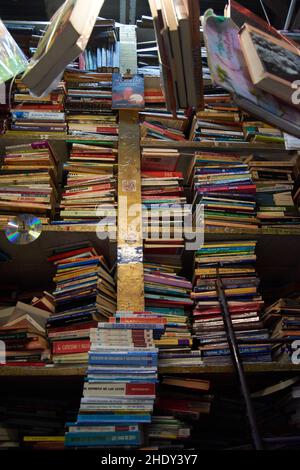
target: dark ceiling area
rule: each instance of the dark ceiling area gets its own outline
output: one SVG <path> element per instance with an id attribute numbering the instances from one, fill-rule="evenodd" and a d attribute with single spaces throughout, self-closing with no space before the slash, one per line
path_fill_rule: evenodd
<path id="1" fill-rule="evenodd" d="M 46 21 L 50 19 L 52 15 L 63 2 L 63 0 L 0 0 L 0 17 L 4 20 L 33 20 Z M 292 0 L 262 0 L 269 18 L 273 26 L 279 29 L 283 28 L 285 20 L 291 1 Z M 125 2 L 129 11 L 130 0 L 106 0 L 101 11 L 101 16 L 109 18 L 113 18 L 119 21 L 120 17 L 120 2 Z M 223 13 L 226 0 L 200 0 L 201 14 L 208 8 L 213 8 L 218 15 Z M 241 0 L 240 3 L 262 17 L 265 18 L 262 6 L 260 0 Z M 136 0 L 136 19 L 143 15 L 150 15 L 150 12 L 147 0 Z M 293 22 L 291 24 L 295 27 L 299 27 L 299 12 L 300 0 L 297 0 Z"/>

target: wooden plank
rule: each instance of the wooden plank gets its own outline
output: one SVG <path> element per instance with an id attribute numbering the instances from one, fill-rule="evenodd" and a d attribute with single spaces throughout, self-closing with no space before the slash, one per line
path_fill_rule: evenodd
<path id="1" fill-rule="evenodd" d="M 42 367 L 8 366 L 0 366 L 0 377 L 25 377 L 57 377 L 60 381 L 65 377 L 66 380 L 71 377 L 84 377 L 86 373 L 86 366 L 50 366 Z M 205 374 L 214 374 L 218 375 L 227 374 L 234 374 L 234 368 L 230 365 L 214 364 L 212 365 L 206 365 L 179 367 L 160 367 L 158 372 L 165 374 Z M 248 374 L 261 374 L 265 373 L 269 374 L 284 373 L 289 373 L 294 374 L 300 372 L 300 365 L 294 365 L 290 363 L 281 363 L 273 362 L 271 363 L 244 364 L 245 372 Z"/>
<path id="2" fill-rule="evenodd" d="M 212 142 L 182 141 L 165 141 L 150 139 L 145 137 L 141 139 L 141 147 L 160 148 L 171 148 L 180 150 L 184 149 L 185 150 L 195 151 L 199 150 L 216 151 L 223 151 L 225 150 L 230 152 L 239 151 L 250 151 L 248 152 L 257 151 L 268 151 L 266 152 L 280 151 L 281 152 L 286 150 L 283 144 L 260 144 L 248 142 Z"/>
<path id="3" fill-rule="evenodd" d="M 141 205 L 141 185 L 140 162 L 140 136 L 138 111 L 120 110 L 119 117 L 119 141 L 118 164 L 118 249 L 117 285 L 118 299 L 117 304 L 118 310 L 144 310 L 143 253 L 142 228 Z M 130 212 L 135 204 L 140 213 Z"/>

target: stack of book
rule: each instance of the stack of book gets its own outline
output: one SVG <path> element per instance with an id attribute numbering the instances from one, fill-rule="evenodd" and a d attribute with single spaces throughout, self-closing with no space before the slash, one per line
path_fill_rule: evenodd
<path id="1" fill-rule="evenodd" d="M 49 316 L 47 323 L 48 336 L 51 342 L 53 363 L 58 364 L 86 363 L 88 359 L 88 352 L 90 348 L 90 328 L 95 325 L 101 319 L 107 321 L 110 316 L 114 314 L 116 307 L 116 297 L 114 280 L 103 256 L 98 254 L 95 248 L 85 243 L 77 246 L 57 248 L 53 255 L 48 259 L 56 265 L 56 273 L 54 279 L 57 287 L 53 293 L 55 308 L 55 312 Z"/>
<path id="2" fill-rule="evenodd" d="M 294 157 L 290 158 L 285 155 L 282 159 L 270 159 L 262 157 L 249 157 L 248 163 L 253 181 L 256 186 L 256 198 L 258 207 L 257 216 L 262 227 L 268 226 L 269 227 L 280 228 L 285 227 L 291 229 L 299 227 L 300 221 L 300 214 L 298 208 L 294 204 L 292 193 L 294 187 L 293 174 L 293 170 L 295 163 Z"/>
<path id="3" fill-rule="evenodd" d="M 250 116 L 245 113 L 242 113 L 242 123 L 245 139 L 250 142 L 257 143 L 267 143 L 272 144 L 276 143 L 280 144 L 284 144 L 284 138 L 281 131 L 277 128 L 269 125 Z"/>
<path id="4" fill-rule="evenodd" d="M 147 431 L 149 442 L 152 446 L 157 446 L 158 450 L 164 447 L 179 448 L 185 447 L 188 438 L 189 445 L 198 444 L 197 427 L 203 427 L 205 417 L 210 414 L 211 404 L 214 396 L 208 393 L 210 386 L 209 381 L 170 375 L 171 376 L 163 376 L 158 390 L 157 399 L 155 403 L 155 414 L 152 422 Z"/>
<path id="5" fill-rule="evenodd" d="M 200 31 L 200 25 L 199 20 L 200 14 L 198 2 L 178 0 L 174 1 L 164 0 L 158 1 L 152 0 L 149 2 L 153 20 L 159 54 L 165 96 L 168 109 L 176 115 L 176 108 L 184 108 L 193 107 L 197 109 L 202 107 L 203 103 L 202 88 L 203 90 Z"/>
<path id="6" fill-rule="evenodd" d="M 282 362 L 290 362 L 294 350 L 292 346 L 293 341 L 299 341 L 300 337 L 300 297 L 286 297 L 278 300 L 264 310 L 263 318 L 265 326 L 269 328 L 272 340 L 280 340 L 278 344 L 274 343 L 272 353 L 273 351 L 273 359 Z M 298 360 L 298 356 L 296 353 L 296 357 Z"/>
<path id="7" fill-rule="evenodd" d="M 147 426 L 146 430 L 146 434 L 148 442 L 151 448 L 160 449 L 165 447 L 170 448 L 174 447 L 179 448 L 183 448 L 186 440 L 190 438 L 191 430 L 190 426 L 182 420 L 177 418 L 173 415 L 160 415 L 158 414 L 153 416 L 151 424 Z"/>
<path id="8" fill-rule="evenodd" d="M 18 302 L 10 314 L 2 319 L 0 327 L 0 340 L 5 343 L 5 360 L 7 365 L 30 366 L 42 366 L 49 362 L 50 358 L 49 348 L 46 336 L 46 328 L 45 328 L 49 313 L 39 308 L 26 304 L 22 302 Z"/>
<path id="9" fill-rule="evenodd" d="M 108 323 L 98 323 L 98 327 L 91 332 L 91 349 L 89 353 L 89 362 L 88 373 L 83 392 L 77 422 L 68 424 L 70 430 L 66 434 L 65 445 L 73 447 L 85 446 L 89 447 L 114 446 L 138 446 L 142 444 L 141 424 L 150 422 L 156 393 L 157 371 L 157 350 L 154 343 L 154 337 L 159 337 L 164 326 L 155 315 L 129 312 L 117 312 L 117 316 Z"/>
<path id="10" fill-rule="evenodd" d="M 88 44 L 84 52 L 80 54 L 78 61 L 78 68 L 83 71 L 86 70 L 94 72 L 119 72 L 120 62 L 120 47 L 118 29 L 113 19 L 107 19 L 97 18 L 93 31 Z"/>
<path id="11" fill-rule="evenodd" d="M 65 108 L 68 127 L 68 134 L 76 136 L 85 136 L 102 141 L 115 142 L 118 140 L 118 129 L 116 112 L 111 110 L 112 100 L 112 73 L 100 73 L 85 71 L 75 71 L 67 70 L 64 75 L 64 79 L 66 84 L 66 99 Z"/>
<path id="12" fill-rule="evenodd" d="M 244 142 L 245 140 L 239 109 L 233 101 L 229 94 L 221 90 L 215 89 L 215 92 L 204 96 L 205 109 L 201 111 L 198 111 L 194 117 L 189 135 L 189 139 L 194 141 L 209 142 L 216 142 L 220 141 L 233 142 Z"/>
<path id="13" fill-rule="evenodd" d="M 11 110 L 11 119 L 10 128 L 7 132 L 7 136 L 18 136 L 22 135 L 38 138 L 48 138 L 46 136 L 53 138 L 66 135 L 67 128 L 66 123 L 64 109 L 65 91 L 63 82 L 49 94 L 38 97 L 32 96 L 27 88 L 20 79 L 16 79 L 12 98 L 13 102 Z"/>
<path id="14" fill-rule="evenodd" d="M 256 187 L 252 180 L 252 177 L 247 163 L 243 162 L 242 158 L 233 154 L 213 153 L 204 152 L 195 154 L 195 163 L 193 180 L 193 184 L 195 193 L 193 205 L 194 215 L 198 205 L 204 205 L 204 219 L 205 229 L 216 230 L 220 229 L 244 231 L 254 233 L 258 230 L 258 224 L 255 212 L 256 203 L 255 198 Z M 199 221 L 195 215 L 195 221 L 196 227 Z"/>
<path id="15" fill-rule="evenodd" d="M 61 221 L 55 223 L 64 224 L 97 224 L 100 220 L 105 218 L 106 224 L 110 226 L 114 230 L 116 222 L 116 168 L 117 150 L 108 146 L 101 146 L 96 143 L 90 145 L 74 143 L 71 148 L 69 161 L 63 165 L 66 176 L 66 183 L 63 190 L 60 206 L 60 215 Z"/>
<path id="16" fill-rule="evenodd" d="M 241 356 L 244 361 L 253 362 L 271 361 L 271 350 L 268 340 L 268 330 L 264 329 L 260 314 L 263 304 L 262 299 L 258 292 L 259 281 L 255 270 L 256 254 L 255 256 L 256 241 L 243 241 L 234 241 L 206 242 L 201 249 L 196 252 L 195 262 L 194 287 L 191 297 L 195 302 L 193 317 L 194 321 L 193 325 L 195 337 L 205 363 L 227 363 L 231 361 L 222 315 L 222 308 L 219 299 L 216 283 L 219 274 L 223 283 L 229 311 L 239 344 Z"/>
<path id="17" fill-rule="evenodd" d="M 52 150 L 50 145 L 45 141 L 39 141 L 28 144 L 9 145 L 5 149 L 4 162 L 1 168 L 0 181 L 0 218 L 1 224 L 5 224 L 10 217 L 22 213 L 32 213 L 38 215 L 42 223 L 47 223 L 53 217 L 58 197 L 58 176 L 57 171 L 58 163 L 55 154 Z"/>
<path id="18" fill-rule="evenodd" d="M 163 140 L 180 141 L 186 139 L 186 134 L 189 128 L 192 117 L 192 113 L 186 113 L 180 110 L 177 113 L 176 117 L 169 113 L 166 108 L 157 102 L 153 102 L 159 98 L 155 97 L 150 99 L 153 101 L 149 101 L 149 95 L 147 95 L 146 80 L 145 83 L 145 109 L 139 113 L 141 121 L 141 136 L 146 138 Z"/>
<path id="19" fill-rule="evenodd" d="M 188 321 L 188 315 L 193 303 L 190 296 L 192 285 L 185 277 L 178 274 L 178 269 L 174 266 L 156 262 L 149 262 L 145 261 L 144 266 L 145 294 L 145 300 L 146 310 L 163 318 L 166 324 L 164 333 L 161 339 L 155 341 L 155 345 L 159 348 L 159 363 L 160 367 L 175 365 L 182 366 L 194 363 L 199 363 L 199 353 L 195 350 L 195 354 L 191 351 L 192 343 L 192 338 Z"/>

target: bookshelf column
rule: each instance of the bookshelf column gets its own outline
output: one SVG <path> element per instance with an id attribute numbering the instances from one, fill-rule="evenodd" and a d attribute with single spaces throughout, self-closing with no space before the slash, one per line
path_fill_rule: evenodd
<path id="1" fill-rule="evenodd" d="M 143 251 L 141 201 L 140 144 L 140 133 L 138 111 L 126 110 L 120 110 L 119 115 L 119 140 L 118 163 L 118 233 L 117 274 L 118 278 L 117 287 L 117 306 L 118 310 L 133 310 L 140 311 L 144 310 L 144 289 L 143 266 Z"/>

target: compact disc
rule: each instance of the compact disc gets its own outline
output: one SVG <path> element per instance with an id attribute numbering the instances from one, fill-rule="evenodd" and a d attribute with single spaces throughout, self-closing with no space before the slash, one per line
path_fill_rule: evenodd
<path id="1" fill-rule="evenodd" d="M 9 220 L 5 229 L 5 233 L 7 238 L 10 243 L 23 245 L 28 244 L 36 240 L 40 236 L 42 229 L 42 224 L 39 218 L 29 214 L 21 214 L 15 217 L 14 217 Z"/>

